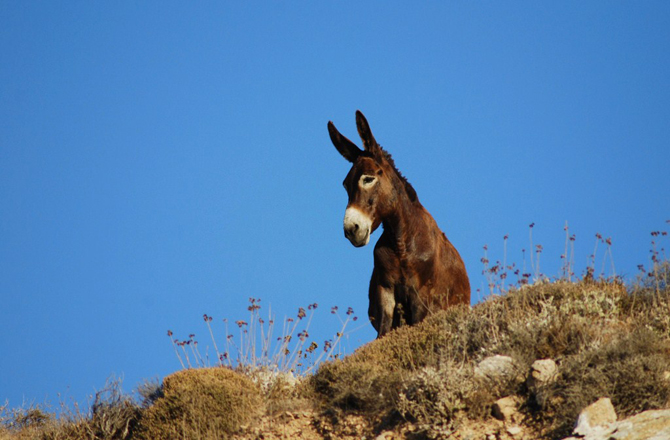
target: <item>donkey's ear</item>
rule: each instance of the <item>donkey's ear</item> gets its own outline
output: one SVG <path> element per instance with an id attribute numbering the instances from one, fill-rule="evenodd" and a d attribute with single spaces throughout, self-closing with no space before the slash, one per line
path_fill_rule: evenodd
<path id="1" fill-rule="evenodd" d="M 376 153 L 379 147 L 371 131 L 368 123 L 364 115 L 357 109 L 356 116 L 356 122 L 359 134 L 363 142 L 365 150 L 372 153 Z"/>
<path id="2" fill-rule="evenodd" d="M 328 129 L 332 143 L 343 157 L 350 162 L 354 163 L 363 151 L 347 138 L 340 134 L 331 121 L 328 121 Z"/>

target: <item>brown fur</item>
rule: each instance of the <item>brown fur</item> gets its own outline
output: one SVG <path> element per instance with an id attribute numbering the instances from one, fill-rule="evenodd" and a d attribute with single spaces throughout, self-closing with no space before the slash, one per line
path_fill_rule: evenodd
<path id="1" fill-rule="evenodd" d="M 338 132 L 332 122 L 327 123 L 331 140 L 342 156 L 353 164 L 344 182 L 349 198 L 347 207 L 354 207 L 368 215 L 372 220 L 372 232 L 382 223 L 384 230 L 374 249 L 374 266 L 369 291 L 370 304 L 368 313 L 373 326 L 381 337 L 392 329 L 405 324 L 413 325 L 421 321 L 430 313 L 458 304 L 470 304 L 470 286 L 465 266 L 459 254 L 440 229 L 434 219 L 419 201 L 415 191 L 406 179 L 397 170 L 391 156 L 376 142 L 363 115 L 359 110 L 356 114 L 357 127 L 365 148 L 363 151 Z M 362 175 L 378 177 L 375 186 L 363 189 L 359 183 Z"/>

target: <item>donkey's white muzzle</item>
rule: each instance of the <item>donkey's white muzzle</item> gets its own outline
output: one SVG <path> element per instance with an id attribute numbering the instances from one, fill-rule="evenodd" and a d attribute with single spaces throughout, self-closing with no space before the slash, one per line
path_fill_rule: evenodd
<path id="1" fill-rule="evenodd" d="M 369 243 L 372 224 L 372 221 L 369 216 L 355 207 L 348 207 L 345 212 L 344 223 L 344 232 L 345 236 L 354 246 L 359 247 L 364 246 Z"/>

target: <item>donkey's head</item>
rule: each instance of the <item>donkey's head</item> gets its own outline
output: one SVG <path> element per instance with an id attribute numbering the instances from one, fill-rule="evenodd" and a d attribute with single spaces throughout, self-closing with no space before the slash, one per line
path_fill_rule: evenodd
<path id="1" fill-rule="evenodd" d="M 336 148 L 343 157 L 353 164 L 343 183 L 348 195 L 348 204 L 345 212 L 344 223 L 344 231 L 345 235 L 355 247 L 365 246 L 369 241 L 371 233 L 375 231 L 383 221 L 397 209 L 397 204 L 400 200 L 412 202 L 417 200 L 416 194 L 411 186 L 395 167 L 390 155 L 382 149 L 373 136 L 367 121 L 362 112 L 356 111 L 356 121 L 359 134 L 363 142 L 364 150 L 360 149 L 351 141 L 339 133 L 332 122 L 328 122 L 328 128 L 331 139 Z"/>

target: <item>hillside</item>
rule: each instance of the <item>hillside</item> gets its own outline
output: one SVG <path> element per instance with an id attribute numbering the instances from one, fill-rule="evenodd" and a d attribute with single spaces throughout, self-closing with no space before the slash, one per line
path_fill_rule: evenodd
<path id="1" fill-rule="evenodd" d="M 670 269 L 666 262 L 659 271 L 628 287 L 617 281 L 546 282 L 511 290 L 506 295 L 493 297 L 471 308 L 462 307 L 436 314 L 417 326 L 400 328 L 382 339 L 370 342 L 348 357 L 323 364 L 314 375 L 302 378 L 260 371 L 246 373 L 225 368 L 182 370 L 166 378 L 159 388 L 144 387 L 142 403 L 113 391 L 98 397 L 89 415 L 55 418 L 38 408 L 11 411 L 5 407 L 0 438 L 84 439 L 225 438 L 245 439 L 314 438 L 349 438 L 562 439 L 570 436 L 581 410 L 604 397 L 609 398 L 619 420 L 653 409 L 670 409 Z"/>

